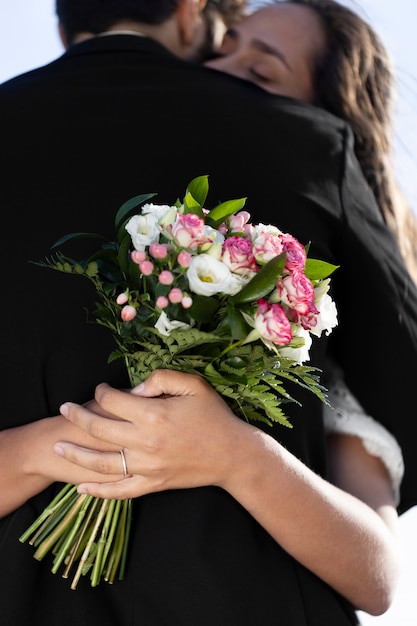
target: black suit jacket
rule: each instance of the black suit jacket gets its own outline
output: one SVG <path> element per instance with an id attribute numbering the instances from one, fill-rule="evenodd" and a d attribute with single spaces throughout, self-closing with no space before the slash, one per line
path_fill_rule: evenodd
<path id="1" fill-rule="evenodd" d="M 256 87 L 177 59 L 151 40 L 117 35 L 92 39 L 73 48 L 54 63 L 0 85 L 2 246 L 3 304 L 1 312 L 2 429 L 57 413 L 61 401 L 85 401 L 93 395 L 95 385 L 105 379 L 116 386 L 128 384 L 122 367 L 106 363 L 113 344 L 107 330 L 86 323 L 84 307 L 91 307 L 95 296 L 89 283 L 37 267 L 29 262 L 44 258 L 57 238 L 69 232 L 86 231 L 111 234 L 115 211 L 126 199 L 139 193 L 158 192 L 157 203 L 173 203 L 194 176 L 210 174 L 209 207 L 215 202 L 245 196 L 253 222 L 273 223 L 311 245 L 310 255 L 341 265 L 332 282 L 341 324 L 329 341 L 329 349 L 345 371 L 348 384 L 366 410 L 394 433 L 403 449 L 406 462 L 401 511 L 416 503 L 416 460 L 410 441 L 417 345 L 417 293 L 400 259 L 396 243 L 385 227 L 353 155 L 351 132 L 341 121 L 316 108 L 265 93 Z M 160 625 L 248 624 L 355 624 L 352 609 L 334 592 L 291 559 L 226 493 L 210 488 L 150 495 L 137 501 L 131 560 L 127 581 L 112 588 L 89 589 L 87 582 L 71 593 L 66 582 L 49 573 L 49 563 L 36 564 L 29 547 L 17 545 L 17 536 L 50 499 L 52 487 L 3 520 L 0 549 L 13 565 L 2 582 L 3 599 L 20 585 L 31 605 L 30 624 L 40 624 L 45 613 L 51 615 L 48 624 L 96 623 Z M 277 427 L 270 432 L 316 471 L 326 476 L 326 460 L 320 403 L 306 395 L 302 408 L 292 408 L 293 430 Z M 1 611 L 13 626 L 29 623 L 24 602 L 2 602 Z M 313 363 L 321 367 L 327 343 L 323 338 L 313 351 Z M 68 609 L 63 615 L 57 608 L 62 601 Z M 82 250 L 70 248 L 75 258 Z"/>

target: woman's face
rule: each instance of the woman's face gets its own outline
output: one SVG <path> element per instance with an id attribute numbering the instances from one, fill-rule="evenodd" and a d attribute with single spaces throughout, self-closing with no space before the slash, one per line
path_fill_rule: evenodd
<path id="1" fill-rule="evenodd" d="M 272 93 L 291 97 L 309 102 L 314 101 L 314 69 L 317 56 L 325 49 L 326 42 L 324 29 L 318 16 L 311 9 L 297 5 L 283 3 L 263 8 L 238 22 L 227 32 L 219 51 L 220 56 L 205 65 L 250 81 Z"/>

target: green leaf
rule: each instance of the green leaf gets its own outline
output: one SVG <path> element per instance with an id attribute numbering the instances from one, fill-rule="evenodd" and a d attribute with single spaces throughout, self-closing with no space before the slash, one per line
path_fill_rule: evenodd
<path id="1" fill-rule="evenodd" d="M 208 175 L 204 175 L 195 178 L 191 181 L 187 187 L 186 192 L 186 196 L 191 195 L 192 197 L 200 207 L 204 206 L 208 193 L 209 186 L 208 181 Z"/>
<path id="2" fill-rule="evenodd" d="M 227 217 L 236 213 L 241 210 L 244 206 L 247 198 L 242 198 L 240 199 L 232 200 L 221 203 L 211 210 L 206 217 L 206 222 L 213 227 L 217 226 L 224 222 Z"/>
<path id="3" fill-rule="evenodd" d="M 249 331 L 248 326 L 240 312 L 236 309 L 230 306 L 229 306 L 227 310 L 227 319 L 230 326 L 232 339 L 235 341 L 240 340 L 244 340 L 247 336 Z"/>
<path id="4" fill-rule="evenodd" d="M 60 246 L 69 241 L 75 239 L 85 239 L 89 238 L 98 239 L 105 239 L 105 237 L 99 234 L 94 233 L 82 232 L 76 232 L 78 233 L 73 233 L 62 236 L 51 248 L 53 249 Z"/>
<path id="5" fill-rule="evenodd" d="M 214 298 L 202 296 L 193 293 L 193 303 L 189 310 L 190 316 L 198 322 L 208 322 L 212 320 L 215 314 L 219 308 L 219 302 Z"/>
<path id="6" fill-rule="evenodd" d="M 131 240 L 130 236 L 126 230 L 125 234 L 120 243 L 120 247 L 117 255 L 119 268 L 124 274 L 128 274 L 129 264 L 129 252 L 131 244 Z"/>
<path id="7" fill-rule="evenodd" d="M 307 258 L 305 269 L 305 273 L 311 281 L 322 280 L 326 278 L 332 274 L 332 273 L 340 267 L 320 260 L 312 259 Z"/>
<path id="8" fill-rule="evenodd" d="M 265 265 L 261 269 L 239 293 L 231 299 L 235 304 L 240 304 L 247 303 L 258 300 L 274 290 L 278 278 L 282 273 L 283 268 L 285 264 L 285 253 L 273 258 Z"/>
<path id="9" fill-rule="evenodd" d="M 131 198 L 121 205 L 115 217 L 115 224 L 116 230 L 118 230 L 129 213 L 140 205 L 156 195 L 156 193 L 151 193 L 147 194 L 142 194 Z"/>
<path id="10" fill-rule="evenodd" d="M 184 199 L 184 213 L 190 213 L 198 215 L 200 218 L 204 219 L 204 214 L 201 206 L 195 199 L 191 193 L 187 193 Z"/>

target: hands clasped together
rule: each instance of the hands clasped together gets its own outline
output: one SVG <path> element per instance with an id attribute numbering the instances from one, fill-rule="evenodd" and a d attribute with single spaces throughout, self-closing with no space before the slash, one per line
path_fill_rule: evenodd
<path id="1" fill-rule="evenodd" d="M 66 402 L 61 408 L 62 415 L 89 435 L 108 446 L 108 451 L 86 448 L 66 441 L 57 442 L 54 448 L 55 452 L 76 465 L 103 475 L 103 483 L 79 483 L 79 493 L 88 493 L 98 497 L 124 499 L 162 490 L 212 485 L 222 486 L 227 489 L 227 482 L 237 470 L 238 457 L 244 454 L 244 441 L 250 442 L 258 431 L 235 416 L 220 396 L 200 377 L 167 370 L 157 370 L 144 383 L 130 391 L 119 391 L 103 383 L 96 388 L 95 401 L 86 406 Z M 128 476 L 112 482 L 106 482 L 106 476 L 121 474 L 124 468 L 120 450 L 123 450 Z"/>

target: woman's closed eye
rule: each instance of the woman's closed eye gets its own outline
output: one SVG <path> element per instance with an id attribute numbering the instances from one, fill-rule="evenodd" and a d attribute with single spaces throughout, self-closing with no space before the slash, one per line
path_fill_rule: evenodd
<path id="1" fill-rule="evenodd" d="M 271 83 L 272 79 L 264 73 L 260 71 L 255 67 L 249 67 L 248 71 L 250 78 L 253 82 L 265 84 L 266 83 Z"/>

